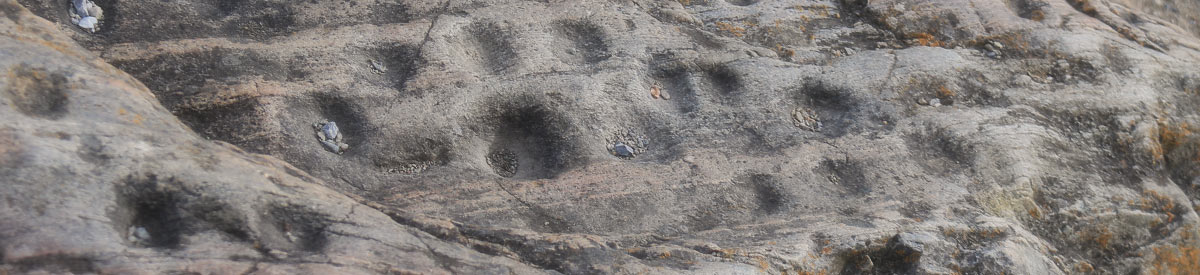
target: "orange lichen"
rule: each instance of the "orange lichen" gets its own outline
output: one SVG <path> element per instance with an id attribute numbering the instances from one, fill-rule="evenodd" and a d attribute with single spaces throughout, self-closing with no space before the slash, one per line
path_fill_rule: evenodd
<path id="1" fill-rule="evenodd" d="M 1090 264 L 1086 262 L 1079 262 L 1076 266 L 1075 270 L 1082 273 L 1086 273 L 1094 271 L 1094 267 Z"/>
<path id="2" fill-rule="evenodd" d="M 1157 192 L 1156 191 L 1147 189 L 1142 194 L 1146 196 L 1135 202 L 1131 202 L 1130 205 L 1138 207 L 1145 211 L 1151 211 L 1155 210 L 1163 212 L 1166 216 L 1166 221 L 1157 220 L 1153 225 L 1156 226 L 1165 223 L 1175 222 L 1177 217 L 1176 213 L 1179 205 L 1170 197 Z"/>
<path id="3" fill-rule="evenodd" d="M 1187 136 L 1191 135 L 1191 131 L 1188 124 L 1184 123 L 1180 125 L 1171 125 L 1165 119 L 1161 118 L 1157 122 L 1157 143 L 1150 148 L 1150 153 L 1155 164 L 1165 161 L 1166 154 L 1168 154 L 1177 147 L 1183 144 Z"/>
<path id="4" fill-rule="evenodd" d="M 1112 241 L 1113 235 L 1110 230 L 1106 228 L 1102 228 L 1100 232 L 1095 236 L 1094 241 L 1100 248 L 1104 249 L 1108 249 L 1111 241 Z"/>
<path id="5" fill-rule="evenodd" d="M 721 256 L 728 259 L 733 257 L 736 253 L 736 251 L 732 249 L 723 249 L 718 251 L 722 254 Z"/>
<path id="6" fill-rule="evenodd" d="M 1174 247 L 1156 247 L 1152 249 L 1155 255 L 1152 267 L 1149 274 L 1193 274 L 1200 269 L 1200 248 L 1193 244 L 1186 244 Z"/>
<path id="7" fill-rule="evenodd" d="M 731 23 L 727 22 L 716 22 L 715 24 L 719 30 L 727 32 L 736 37 L 742 37 L 745 35 L 746 29 L 742 27 L 736 26 Z"/>
<path id="8" fill-rule="evenodd" d="M 770 266 L 768 262 L 765 258 L 761 257 L 756 257 L 756 260 L 759 268 L 764 272 L 768 270 Z"/>
<path id="9" fill-rule="evenodd" d="M 795 55 L 795 51 L 791 49 L 785 48 L 780 44 L 777 44 L 776 50 L 778 54 L 782 57 L 791 57 Z"/>
<path id="10" fill-rule="evenodd" d="M 827 271 L 823 269 L 814 271 L 802 270 L 797 270 L 797 274 L 800 275 L 826 275 Z"/>
<path id="11" fill-rule="evenodd" d="M 1030 13 L 1030 19 L 1036 21 L 1043 21 L 1045 17 L 1045 13 L 1040 10 L 1035 10 Z"/>
<path id="12" fill-rule="evenodd" d="M 1091 4 L 1089 0 L 1074 0 L 1074 2 L 1082 12 L 1083 12 L 1090 15 L 1095 15 L 1096 11 L 1095 6 Z"/>
<path id="13" fill-rule="evenodd" d="M 917 33 L 909 35 L 910 38 L 916 39 L 918 45 L 932 47 L 940 47 L 945 46 L 945 43 L 937 39 L 933 35 L 926 33 Z"/>
<path id="14" fill-rule="evenodd" d="M 952 98 L 957 94 L 943 85 L 939 85 L 937 93 L 937 97 L 943 100 Z"/>

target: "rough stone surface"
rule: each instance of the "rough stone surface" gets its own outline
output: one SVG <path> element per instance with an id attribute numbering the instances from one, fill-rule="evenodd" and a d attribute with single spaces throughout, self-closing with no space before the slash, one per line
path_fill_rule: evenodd
<path id="1" fill-rule="evenodd" d="M 963 274 L 1184 273 L 1200 269 L 1200 216 L 1200 41 L 1195 36 L 1194 3 L 1087 0 L 932 0 L 428 1 L 368 0 L 344 1 L 215 0 L 95 1 L 105 12 L 104 26 L 92 34 L 71 25 L 67 1 L 0 0 L 0 118 L 0 273 L 456 273 Z M 312 122 L 336 121 L 348 150 L 330 155 L 313 136 Z M 622 160 L 609 151 L 615 140 L 636 146 L 636 157 Z M 670 100 L 649 96 L 654 86 Z"/>

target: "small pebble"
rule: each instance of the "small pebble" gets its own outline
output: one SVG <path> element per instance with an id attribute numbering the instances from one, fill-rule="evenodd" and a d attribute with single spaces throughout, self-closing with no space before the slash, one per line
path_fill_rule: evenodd
<path id="1" fill-rule="evenodd" d="M 630 158 L 634 156 L 634 150 L 632 147 L 620 142 L 618 142 L 613 145 L 613 152 L 616 156 L 624 158 Z"/>
<path id="2" fill-rule="evenodd" d="M 936 107 L 941 106 L 940 99 L 934 98 L 930 100 L 929 101 L 929 106 Z"/>
<path id="3" fill-rule="evenodd" d="M 322 140 L 321 143 L 329 150 L 340 154 L 342 149 L 340 145 L 329 140 Z"/>
<path id="4" fill-rule="evenodd" d="M 84 17 L 78 22 L 78 26 L 89 30 L 94 29 L 98 21 L 95 17 Z"/>
<path id="5" fill-rule="evenodd" d="M 332 139 L 336 140 L 339 136 L 339 129 L 335 122 L 330 121 L 322 126 L 322 131 L 327 139 Z"/>
<path id="6" fill-rule="evenodd" d="M 129 229 L 129 238 L 128 236 L 129 241 L 137 243 L 148 241 L 151 237 L 147 230 L 144 227 L 132 226 Z"/>
<path id="7" fill-rule="evenodd" d="M 387 70 L 385 66 L 381 63 L 375 60 L 370 60 L 370 63 L 373 69 L 378 73 L 383 73 L 387 72 Z"/>
<path id="8" fill-rule="evenodd" d="M 283 258 L 287 258 L 289 255 L 290 254 L 284 251 L 271 249 L 268 253 L 275 257 L 276 258 L 282 259 Z"/>

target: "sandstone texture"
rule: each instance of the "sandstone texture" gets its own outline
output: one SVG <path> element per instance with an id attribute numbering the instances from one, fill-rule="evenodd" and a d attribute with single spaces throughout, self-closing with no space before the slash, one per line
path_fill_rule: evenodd
<path id="1" fill-rule="evenodd" d="M 0 273 L 229 274 L 1191 274 L 1200 269 L 1200 55 L 1195 1 L 1075 0 L 909 0 L 447 1 L 357 0 L 335 1 L 232 0 L 94 1 L 105 11 L 94 33 L 71 24 L 68 1 L 0 0 L 0 227 Z"/>

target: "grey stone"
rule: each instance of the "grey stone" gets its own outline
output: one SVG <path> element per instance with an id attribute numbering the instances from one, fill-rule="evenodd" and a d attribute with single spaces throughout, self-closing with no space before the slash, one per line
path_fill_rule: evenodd
<path id="1" fill-rule="evenodd" d="M 335 122 L 330 121 L 323 124 L 321 128 L 321 131 L 326 139 L 339 140 L 340 138 L 340 133 L 338 128 Z"/>
<path id="2" fill-rule="evenodd" d="M 416 274 L 796 274 L 964 274 L 1155 273 L 1185 266 L 1196 243 L 1197 134 L 1182 125 L 1197 125 L 1200 43 L 1192 34 L 1195 2 L 1168 0 L 1178 15 L 1139 2 L 1094 0 L 1082 5 L 954 0 L 794 1 L 372 1 L 99 1 L 114 18 L 96 18 L 105 29 L 89 36 L 75 28 L 82 18 L 62 1 L 0 0 L 0 148 L 0 273 Z M 671 100 L 648 100 L 645 88 L 657 84 Z M 912 103 L 934 98 L 953 107 L 927 108 Z M 330 135 L 319 122 L 335 122 L 340 131 Z M 612 158 L 628 151 L 637 161 Z"/>
<path id="3" fill-rule="evenodd" d="M 616 156 L 624 158 L 629 158 L 634 157 L 635 148 L 620 142 L 618 142 L 613 145 L 613 152 Z"/>

